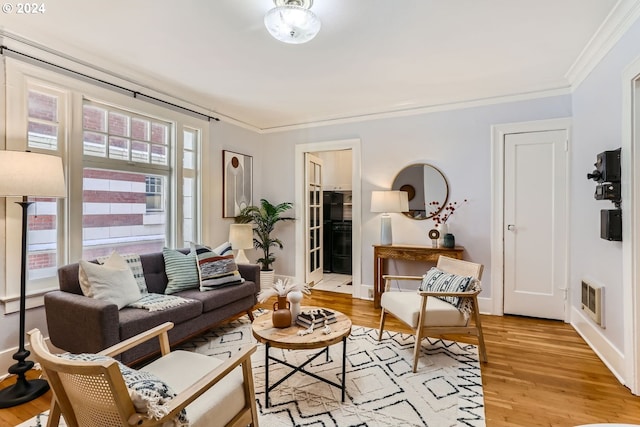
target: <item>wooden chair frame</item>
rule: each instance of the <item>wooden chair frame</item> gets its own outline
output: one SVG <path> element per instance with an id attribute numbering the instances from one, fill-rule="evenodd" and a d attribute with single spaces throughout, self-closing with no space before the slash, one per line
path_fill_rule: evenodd
<path id="1" fill-rule="evenodd" d="M 65 360 L 50 353 L 44 338 L 38 328 L 28 332 L 32 351 L 36 360 L 40 363 L 52 389 L 53 395 L 48 425 L 57 427 L 62 413 L 69 427 L 79 427 L 75 412 L 60 376 L 65 374 L 95 377 L 99 377 L 100 381 L 108 385 L 109 392 L 105 396 L 114 401 L 110 408 L 116 408 L 121 426 L 158 426 L 174 418 L 179 412 L 226 376 L 241 364 L 243 376 L 245 400 L 245 407 L 226 425 L 230 427 L 251 426 L 258 427 L 258 421 L 251 363 L 251 355 L 256 351 L 256 345 L 244 346 L 240 352 L 203 376 L 167 403 L 168 413 L 159 420 L 149 419 L 136 411 L 116 361 L 92 362 Z M 160 340 L 161 357 L 170 353 L 168 331 L 173 327 L 173 323 L 167 322 L 106 349 L 96 354 L 113 357 L 143 342 L 156 337 Z"/>
<path id="2" fill-rule="evenodd" d="M 477 296 L 481 291 L 469 292 L 439 292 L 417 291 L 416 297 L 421 297 L 421 302 L 418 323 L 414 331 L 415 339 L 413 372 L 417 372 L 417 367 L 422 339 L 428 336 L 440 336 L 446 334 L 457 334 L 472 335 L 477 336 L 481 362 L 488 361 L 482 329 Z M 472 313 L 465 326 L 424 326 L 425 319 L 427 314 L 427 298 L 432 297 L 444 297 L 446 296 L 468 298 L 472 305 Z M 473 277 L 479 281 L 483 271 L 483 265 L 467 261 L 452 258 L 444 256 L 440 256 L 437 263 L 436 268 L 449 273 Z M 386 293 L 388 291 L 392 280 L 422 281 L 422 276 L 412 276 L 384 275 Z M 383 307 L 381 313 L 378 341 L 381 340 L 387 313 L 394 315 Z M 413 325 L 406 324 L 412 329 Z M 473 323 L 469 322 L 473 317 Z"/>

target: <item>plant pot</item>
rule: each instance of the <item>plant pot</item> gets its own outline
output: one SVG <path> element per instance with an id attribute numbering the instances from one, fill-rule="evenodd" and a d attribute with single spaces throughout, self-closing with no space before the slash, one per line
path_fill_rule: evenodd
<path id="1" fill-rule="evenodd" d="M 287 300 L 286 296 L 278 296 L 276 303 L 275 301 L 273 307 L 272 320 L 273 326 L 277 328 L 286 328 L 291 326 L 291 320 L 292 316 L 289 308 L 290 304 Z"/>
<path id="2" fill-rule="evenodd" d="M 274 283 L 274 270 L 260 270 L 260 288 L 263 289 L 267 289 L 272 287 Z"/>

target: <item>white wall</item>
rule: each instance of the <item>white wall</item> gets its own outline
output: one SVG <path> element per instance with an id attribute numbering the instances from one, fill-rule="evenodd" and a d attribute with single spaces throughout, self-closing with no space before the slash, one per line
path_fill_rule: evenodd
<path id="1" fill-rule="evenodd" d="M 485 264 L 483 297 L 490 297 L 491 270 L 490 247 L 490 143 L 490 127 L 494 124 L 567 117 L 571 116 L 571 98 L 567 95 L 516 102 L 425 114 L 407 117 L 380 119 L 355 123 L 304 129 L 264 135 L 264 154 L 265 172 L 261 179 L 265 194 L 279 201 L 294 200 L 294 144 L 358 138 L 362 141 L 362 260 L 362 276 L 364 284 L 373 285 L 372 245 L 379 241 L 379 216 L 370 212 L 370 194 L 372 190 L 389 189 L 396 174 L 405 166 L 419 162 L 429 163 L 439 168 L 449 181 L 451 200 L 460 201 L 466 198 L 470 202 L 458 209 L 450 220 L 450 229 L 456 238 L 456 243 L 466 248 L 465 258 Z M 398 214 L 393 216 L 394 243 L 431 244 L 426 232 L 434 226 L 431 220 L 415 221 Z M 294 252 L 304 249 L 295 247 L 293 227 L 281 230 L 286 250 L 279 256 L 275 267 L 279 274 L 295 275 Z M 396 268 L 404 272 L 418 268 L 414 265 L 392 265 L 391 272 Z"/>
<path id="2" fill-rule="evenodd" d="M 571 177 L 571 257 L 570 284 L 574 290 L 572 301 L 573 307 L 580 307 L 580 294 L 577 289 L 583 279 L 589 279 L 605 286 L 605 308 L 604 312 L 606 329 L 601 329 L 589 320 L 584 322 L 604 338 L 603 346 L 610 345 L 620 352 L 624 352 L 624 331 L 625 327 L 623 315 L 622 262 L 622 242 L 609 242 L 600 238 L 600 209 L 614 209 L 612 202 L 594 200 L 595 182 L 586 180 L 586 174 L 592 171 L 597 153 L 622 147 L 622 73 L 625 67 L 640 55 L 640 22 L 638 20 L 574 92 L 572 97 L 573 113 L 573 133 L 571 155 L 572 172 Z M 606 357 L 607 352 L 604 347 L 595 349 Z M 623 171 L 623 176 L 629 177 L 630 171 Z M 629 200 L 623 200 L 623 206 L 629 204 Z M 622 156 L 631 154 L 623 152 Z"/>

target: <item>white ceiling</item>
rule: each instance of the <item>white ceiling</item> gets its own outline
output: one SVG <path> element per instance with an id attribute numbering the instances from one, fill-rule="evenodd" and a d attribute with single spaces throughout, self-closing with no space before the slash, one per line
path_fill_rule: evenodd
<path id="1" fill-rule="evenodd" d="M 46 0 L 46 13 L 36 15 L 1 14 L 0 30 L 26 38 L 196 104 L 221 115 L 260 129 L 272 129 L 286 126 L 498 97 L 570 88 L 568 73 L 619 0 L 316 0 L 312 8 L 323 23 L 317 38 L 303 45 L 287 45 L 273 39 L 263 26 L 263 16 L 273 5 L 272 0 Z"/>

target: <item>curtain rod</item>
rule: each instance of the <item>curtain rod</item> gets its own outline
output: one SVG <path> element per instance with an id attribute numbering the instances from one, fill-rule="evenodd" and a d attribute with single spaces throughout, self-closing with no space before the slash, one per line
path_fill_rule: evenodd
<path id="1" fill-rule="evenodd" d="M 220 119 L 168 101 L 136 91 L 114 83 L 74 70 L 21 52 L 14 50 L 3 45 L 0 45 L 0 55 L 4 55 L 6 50 L 11 53 L 48 66 L 73 74 L 80 76 L 85 79 L 99 83 L 102 85 L 113 87 L 121 91 L 130 93 L 133 98 L 151 101 L 177 109 L 206 119 L 210 122 L 211 120 L 220 121 Z"/>

